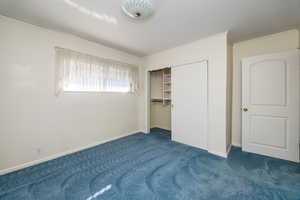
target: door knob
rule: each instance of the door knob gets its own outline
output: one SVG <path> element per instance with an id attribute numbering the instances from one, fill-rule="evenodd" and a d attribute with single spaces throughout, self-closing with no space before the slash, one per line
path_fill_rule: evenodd
<path id="1" fill-rule="evenodd" d="M 248 111 L 248 108 L 243 108 L 243 111 L 246 112 Z"/>

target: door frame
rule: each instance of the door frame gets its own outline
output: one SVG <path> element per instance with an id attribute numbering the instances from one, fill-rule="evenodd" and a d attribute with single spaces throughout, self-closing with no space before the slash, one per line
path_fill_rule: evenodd
<path id="1" fill-rule="evenodd" d="M 171 67 L 170 65 L 167 65 L 162 67 L 150 68 L 145 70 L 145 87 L 144 85 L 145 91 L 145 117 L 144 132 L 147 134 L 149 134 L 151 128 L 150 127 L 151 121 L 150 123 L 151 117 L 151 111 L 150 113 L 151 105 L 151 90 L 150 73 L 151 71 L 164 69 L 164 68 L 168 67 L 172 68 Z"/>
<path id="2" fill-rule="evenodd" d="M 150 132 L 150 124 L 151 116 L 150 114 L 151 96 L 150 89 L 151 91 L 150 78 L 150 72 L 156 70 L 158 70 L 166 68 L 183 67 L 186 65 L 204 62 L 207 62 L 207 111 L 206 116 L 207 114 L 206 127 L 207 132 L 206 135 L 206 150 L 210 151 L 209 150 L 209 59 L 205 58 L 207 59 L 202 59 L 192 62 L 182 63 L 175 65 L 167 65 L 155 67 L 149 67 L 145 69 L 144 78 L 145 76 L 144 84 L 145 92 L 144 90 L 145 96 L 145 108 L 144 106 L 145 111 L 144 132 L 147 134 L 151 133 Z"/>

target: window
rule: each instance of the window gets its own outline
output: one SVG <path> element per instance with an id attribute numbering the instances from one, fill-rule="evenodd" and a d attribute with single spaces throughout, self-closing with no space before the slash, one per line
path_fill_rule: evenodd
<path id="1" fill-rule="evenodd" d="M 138 84 L 138 67 L 130 65 L 111 60 L 99 58 L 97 57 L 79 53 L 74 51 L 60 48 L 56 48 L 56 92 L 58 95 L 61 91 L 72 92 L 118 92 L 123 93 L 136 92 Z"/>

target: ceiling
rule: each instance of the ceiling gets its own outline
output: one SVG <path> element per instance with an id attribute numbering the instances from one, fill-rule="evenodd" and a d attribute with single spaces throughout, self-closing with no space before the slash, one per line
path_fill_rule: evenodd
<path id="1" fill-rule="evenodd" d="M 197 40 L 210 35 L 230 30 L 230 39 L 235 42 L 285 30 L 295 27 L 300 24 L 300 0 L 155 0 L 156 13 L 146 21 L 135 21 L 128 18 L 122 13 L 120 8 L 121 0 L 6 0 L 0 0 L 0 14 L 36 25 L 73 34 L 83 38 L 131 53 L 140 56 L 150 55 L 159 51 Z"/>

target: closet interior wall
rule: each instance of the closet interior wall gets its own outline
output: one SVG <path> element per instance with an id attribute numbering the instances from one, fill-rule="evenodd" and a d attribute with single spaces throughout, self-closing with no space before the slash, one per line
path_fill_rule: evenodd
<path id="1" fill-rule="evenodd" d="M 171 71 L 168 67 L 167 69 L 164 69 L 150 72 L 150 78 L 151 88 L 150 95 L 151 93 L 150 115 L 151 120 L 150 121 L 150 127 L 153 128 L 160 128 L 168 130 L 171 130 L 171 79 L 170 74 L 171 76 Z"/>

